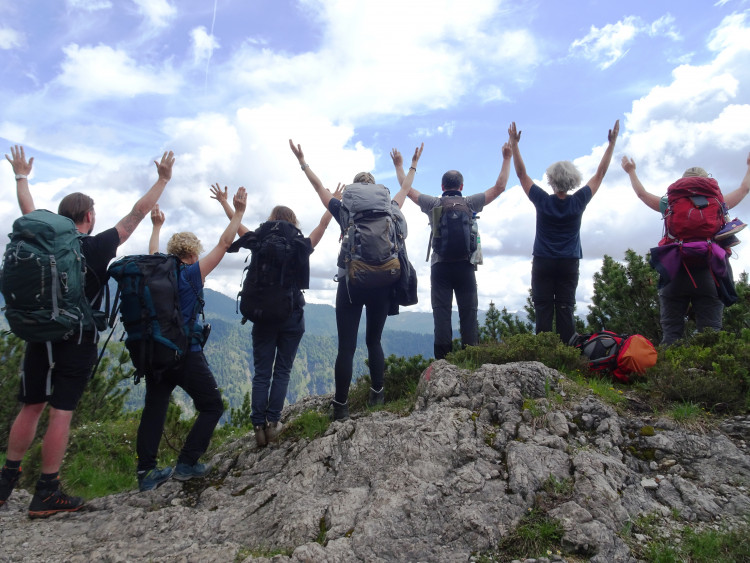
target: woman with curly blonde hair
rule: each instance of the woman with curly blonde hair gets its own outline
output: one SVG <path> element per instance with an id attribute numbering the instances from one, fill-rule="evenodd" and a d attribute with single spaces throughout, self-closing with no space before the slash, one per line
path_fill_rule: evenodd
<path id="1" fill-rule="evenodd" d="M 217 245 L 200 259 L 203 249 L 201 242 L 192 232 L 174 233 L 167 245 L 167 252 L 176 255 L 183 264 L 178 279 L 178 294 L 184 325 L 190 325 L 190 345 L 184 360 L 177 368 L 164 374 L 159 382 L 146 376 L 146 397 L 138 431 L 136 448 L 138 457 L 137 475 L 141 492 L 151 490 L 162 484 L 174 474 L 174 478 L 182 481 L 205 476 L 208 471 L 206 465 L 198 461 L 207 449 L 214 430 L 224 410 L 220 391 L 203 352 L 205 340 L 203 327 L 197 319 L 196 311 L 202 310 L 204 280 L 218 265 L 234 240 L 246 207 L 246 191 L 241 186 L 233 198 L 234 212 Z M 179 385 L 191 398 L 198 414 L 178 457 L 176 467 L 157 468 L 157 455 L 171 393 Z M 155 206 L 151 215 L 154 228 L 149 247 L 150 253 L 158 250 L 158 232 L 164 221 L 164 214 Z"/>

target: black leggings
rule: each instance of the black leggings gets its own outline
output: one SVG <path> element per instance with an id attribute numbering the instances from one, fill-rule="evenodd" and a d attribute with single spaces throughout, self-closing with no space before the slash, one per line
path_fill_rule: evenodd
<path id="1" fill-rule="evenodd" d="M 369 371 L 373 388 L 377 390 L 383 387 L 384 369 L 384 355 L 381 343 L 382 332 L 386 321 L 390 305 L 391 287 L 372 289 L 360 289 L 347 284 L 343 279 L 339 284 L 336 299 L 336 317 L 338 336 L 338 353 L 335 365 L 335 400 L 340 403 L 346 403 L 353 373 L 353 360 L 356 349 L 359 326 L 363 305 L 366 309 L 366 343 L 368 350 Z"/>

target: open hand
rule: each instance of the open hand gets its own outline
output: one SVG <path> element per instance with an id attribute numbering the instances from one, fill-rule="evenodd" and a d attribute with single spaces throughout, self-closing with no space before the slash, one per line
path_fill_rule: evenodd
<path id="1" fill-rule="evenodd" d="M 613 128 L 608 131 L 608 139 L 609 143 L 615 143 L 616 140 L 619 133 L 619 118 L 615 123 Z"/>
<path id="2" fill-rule="evenodd" d="M 172 172 L 172 168 L 175 161 L 174 153 L 172 151 L 164 152 L 160 162 L 154 161 L 155 165 L 156 165 L 159 178 L 160 179 L 168 181 L 171 180 Z"/>
<path id="3" fill-rule="evenodd" d="M 390 155 L 392 159 L 394 166 L 398 168 L 403 166 L 403 158 L 401 154 L 397 148 L 392 148 Z"/>
<path id="4" fill-rule="evenodd" d="M 628 174 L 629 174 L 636 169 L 636 165 L 634 161 L 626 156 L 623 156 L 621 163 L 623 170 Z"/>
<path id="5" fill-rule="evenodd" d="M 418 162 L 421 155 L 424 147 L 424 143 L 421 143 L 421 145 L 415 149 L 414 156 L 413 154 L 412 161 L 412 166 L 415 167 Z"/>
<path id="6" fill-rule="evenodd" d="M 510 143 L 511 142 L 508 142 L 504 143 L 501 150 L 503 159 L 507 159 L 511 158 L 512 154 L 512 149 Z"/>
<path id="7" fill-rule="evenodd" d="M 289 139 L 289 144 L 292 151 L 297 158 L 301 165 L 303 162 L 305 157 L 300 145 L 299 144 L 295 146 L 295 145 L 292 140 L 293 139 Z"/>
<path id="8" fill-rule="evenodd" d="M 212 184 L 210 190 L 212 194 L 210 197 L 218 201 L 223 204 L 228 201 L 228 188 L 225 186 L 223 191 L 222 191 L 218 182 L 216 184 Z"/>
<path id="9" fill-rule="evenodd" d="M 346 186 L 346 184 L 342 183 L 338 183 L 336 190 L 332 193 L 333 198 L 334 198 L 340 201 L 342 199 Z"/>
<path id="10" fill-rule="evenodd" d="M 246 191 L 244 187 L 240 187 L 236 193 L 233 198 L 233 205 L 236 212 L 244 212 L 246 208 L 246 204 L 247 196 Z"/>
<path id="11" fill-rule="evenodd" d="M 6 153 L 5 157 L 10 162 L 14 172 L 14 174 L 27 175 L 27 176 L 31 173 L 34 157 L 31 157 L 27 163 L 23 146 L 17 145 L 11 147 L 12 160 Z"/>
<path id="12" fill-rule="evenodd" d="M 521 135 L 521 131 L 518 131 L 515 122 L 512 122 L 508 130 L 509 137 L 509 141 L 511 144 L 516 143 L 516 144 L 520 142 Z"/>

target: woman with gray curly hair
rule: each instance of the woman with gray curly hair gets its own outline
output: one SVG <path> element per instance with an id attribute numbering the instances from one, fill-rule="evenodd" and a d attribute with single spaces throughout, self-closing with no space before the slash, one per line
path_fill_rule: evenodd
<path id="1" fill-rule="evenodd" d="M 551 196 L 536 185 L 526 172 L 519 148 L 521 134 L 514 121 L 508 129 L 516 173 L 525 192 L 536 208 L 536 233 L 533 250 L 532 273 L 532 300 L 534 304 L 536 320 L 536 333 L 553 331 L 553 319 L 556 331 L 564 343 L 568 343 L 575 334 L 574 318 L 575 298 L 579 275 L 579 261 L 582 257 L 580 230 L 582 215 L 588 203 L 599 188 L 610 164 L 619 130 L 619 119 L 608 133 L 608 145 L 595 174 L 583 188 L 570 195 L 570 191 L 580 185 L 583 176 L 569 160 L 553 163 L 546 171 L 548 181 L 554 192 Z"/>

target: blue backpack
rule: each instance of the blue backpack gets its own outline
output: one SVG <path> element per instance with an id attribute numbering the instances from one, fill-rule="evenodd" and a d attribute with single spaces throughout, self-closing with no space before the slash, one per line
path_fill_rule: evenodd
<path id="1" fill-rule="evenodd" d="M 207 336 L 203 336 L 203 327 L 195 322 L 198 314 L 203 312 L 202 290 L 196 293 L 198 300 L 188 325 L 184 323 L 179 297 L 178 282 L 182 263 L 176 256 L 164 254 L 123 256 L 108 267 L 108 273 L 118 284 L 110 325 L 114 324 L 119 300 L 119 311 L 126 333 L 125 344 L 135 368 L 134 383 L 138 383 L 143 375 L 148 376 L 156 382 L 160 380 L 165 372 L 177 368 L 184 358 L 191 343 L 195 341 L 203 345 Z"/>

